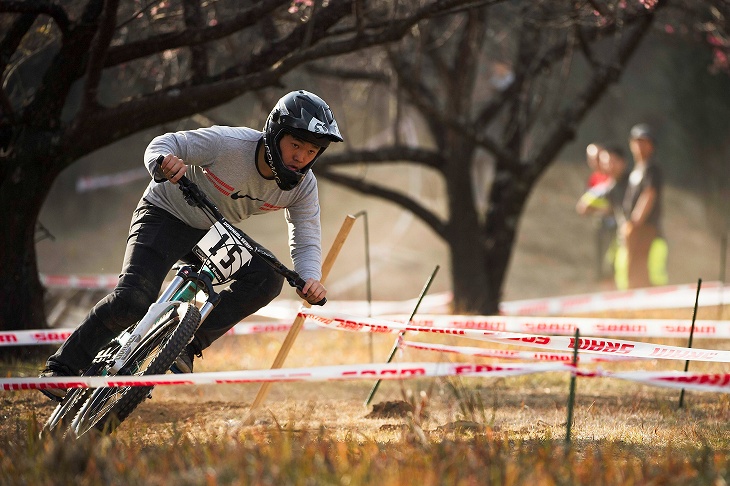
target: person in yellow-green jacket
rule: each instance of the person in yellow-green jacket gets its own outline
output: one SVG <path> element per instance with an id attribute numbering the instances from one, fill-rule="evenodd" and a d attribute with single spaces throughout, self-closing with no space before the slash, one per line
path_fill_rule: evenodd
<path id="1" fill-rule="evenodd" d="M 582 195 L 576 206 L 576 211 L 582 215 L 595 213 L 604 214 L 612 212 L 617 222 L 618 230 L 615 243 L 607 256 L 611 261 L 614 271 L 614 279 L 617 289 L 629 289 L 628 252 L 626 242 L 621 231 L 627 220 L 627 215 L 624 208 L 624 202 L 630 174 L 629 167 L 622 148 L 614 145 L 608 145 L 602 148 L 598 156 L 601 167 L 609 176 L 606 181 L 591 188 Z M 647 265 L 652 285 L 663 285 L 667 283 L 666 261 L 667 255 L 667 247 L 666 242 L 662 237 L 658 237 L 652 242 Z"/>

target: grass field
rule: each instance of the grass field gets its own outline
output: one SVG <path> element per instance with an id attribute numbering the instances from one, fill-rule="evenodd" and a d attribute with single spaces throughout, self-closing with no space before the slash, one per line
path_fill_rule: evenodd
<path id="1" fill-rule="evenodd" d="M 227 385 L 192 387 L 159 387 L 111 437 L 89 437 L 75 442 L 64 439 L 38 439 L 36 434 L 54 406 L 35 391 L 3 392 L 0 421 L 0 484 L 369 484 L 376 485 L 425 484 L 726 484 L 730 476 L 730 395 L 687 391 L 683 409 L 678 409 L 679 391 L 605 378 L 578 378 L 571 444 L 565 442 L 569 377 L 566 373 L 543 373 L 503 379 L 439 379 L 383 382 L 373 403 L 393 402 L 393 417 L 367 417 L 373 409 L 362 406 L 373 381 L 274 384 L 254 426 L 242 425 L 259 385 Z M 371 362 L 371 349 L 376 362 L 386 360 L 393 336 L 365 336 L 333 331 L 301 332 L 285 364 L 290 367 Z M 196 362 L 196 371 L 269 368 L 285 334 L 223 337 Z M 685 366 L 681 361 L 646 361 L 602 366 L 614 370 L 680 370 Z M 1 364 L 4 376 L 33 376 L 40 364 L 33 361 Z M 432 361 L 461 358 L 408 350 L 397 356 L 398 361 Z M 727 372 L 726 364 L 691 363 L 690 371 Z M 695 340 L 694 347 L 728 349 L 728 341 Z M 452 337 L 441 342 L 474 346 Z M 655 317 L 671 317 L 672 313 L 664 310 Z M 654 317 L 650 312 L 630 317 Z M 676 340 L 667 344 L 686 345 Z M 425 336 L 410 337 L 433 341 Z"/>

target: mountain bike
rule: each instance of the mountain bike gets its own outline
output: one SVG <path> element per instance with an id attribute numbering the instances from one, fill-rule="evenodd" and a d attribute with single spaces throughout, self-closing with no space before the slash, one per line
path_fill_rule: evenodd
<path id="1" fill-rule="evenodd" d="M 191 342 L 197 329 L 221 299 L 213 286 L 228 283 L 234 274 L 254 257 L 262 259 L 286 279 L 291 286 L 302 290 L 306 282 L 294 271 L 287 268 L 272 254 L 229 223 L 210 199 L 191 181 L 184 175 L 177 183 L 187 203 L 203 210 L 213 223 L 210 229 L 192 250 L 201 262 L 195 265 L 187 264 L 178 267 L 174 278 L 148 310 L 145 316 L 114 339 L 97 354 L 83 376 L 100 376 L 129 375 L 140 376 L 166 373 L 186 346 Z M 80 388 L 70 389 L 44 425 L 41 435 L 52 434 L 81 436 L 93 430 L 111 434 L 150 394 L 153 386 L 129 386 L 125 387 Z M 314 305 L 325 305 L 325 298 Z M 156 163 L 163 162 L 161 156 Z"/>

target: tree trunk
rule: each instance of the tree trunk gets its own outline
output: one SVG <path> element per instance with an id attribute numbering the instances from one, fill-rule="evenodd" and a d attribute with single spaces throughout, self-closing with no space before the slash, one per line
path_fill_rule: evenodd
<path id="1" fill-rule="evenodd" d="M 470 167 L 475 146 L 454 133 L 445 135 L 444 140 L 448 147 L 445 151 L 448 155 L 444 160 L 447 166 L 444 179 L 448 196 L 449 214 L 446 235 L 450 253 L 453 291 L 453 312 L 458 313 L 478 313 L 491 312 L 492 304 L 499 301 L 491 294 L 488 284 L 488 275 L 484 273 L 485 261 L 485 254 L 480 231 L 480 225 L 475 203 Z"/>
<path id="2" fill-rule="evenodd" d="M 3 161 L 4 170 L 0 186 L 0 205 L 3 209 L 1 222 L 3 230 L 0 245 L 0 330 L 13 330 L 34 329 L 46 327 L 46 319 L 43 296 L 44 292 L 39 280 L 35 244 L 35 224 L 48 191 L 59 172 L 58 159 L 51 156 L 53 142 L 51 133 L 36 131 L 30 135 L 27 131 L 18 138 L 14 153 Z"/>
<path id="3" fill-rule="evenodd" d="M 480 241 L 484 242 L 485 263 L 483 268 L 488 280 L 487 285 L 495 299 L 487 310 L 491 313 L 498 313 L 505 281 L 514 248 L 514 243 L 518 226 L 525 204 L 534 184 L 535 179 L 529 179 L 515 170 L 499 169 L 506 164 L 498 162 L 496 176 L 490 193 L 489 210 Z M 514 163 L 509 166 L 514 167 Z"/>

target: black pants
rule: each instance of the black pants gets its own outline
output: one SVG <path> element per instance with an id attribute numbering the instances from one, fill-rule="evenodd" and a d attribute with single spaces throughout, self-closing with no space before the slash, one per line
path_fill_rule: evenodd
<path id="1" fill-rule="evenodd" d="M 47 366 L 76 374 L 88 367 L 98 351 L 124 330 L 144 316 L 150 306 L 157 298 L 165 278 L 174 264 L 182 259 L 191 259 L 193 246 L 205 235 L 206 231 L 190 227 L 166 211 L 150 204 L 143 199 L 134 210 L 120 279 L 115 289 L 98 303 L 66 341 L 48 360 Z M 202 351 L 242 319 L 252 314 L 272 301 L 281 291 L 284 279 L 259 258 L 254 256 L 250 263 L 237 272 L 232 283 L 220 293 L 222 299 L 197 331 L 192 344 L 196 351 Z"/>

